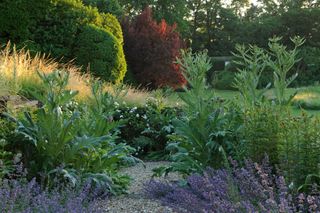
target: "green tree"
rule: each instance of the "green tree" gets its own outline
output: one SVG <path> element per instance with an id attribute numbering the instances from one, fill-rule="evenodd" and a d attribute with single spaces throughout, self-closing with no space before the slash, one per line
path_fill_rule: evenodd
<path id="1" fill-rule="evenodd" d="M 186 19 L 188 15 L 189 10 L 186 6 L 188 0 L 174 0 L 176 1 L 168 0 L 141 0 L 137 1 L 127 0 L 119 0 L 120 4 L 124 7 L 125 14 L 130 17 L 140 14 L 148 5 L 152 9 L 154 18 L 158 21 L 161 21 L 161 19 L 165 19 L 167 23 L 171 25 L 177 22 L 179 32 L 185 37 L 188 35 L 189 29 L 189 25 Z"/>
<path id="2" fill-rule="evenodd" d="M 83 0 L 83 2 L 85 5 L 89 5 L 92 6 L 97 7 L 100 12 L 113 14 L 114 15 L 118 17 L 121 17 L 123 14 L 123 10 L 120 5 L 118 0 Z"/>

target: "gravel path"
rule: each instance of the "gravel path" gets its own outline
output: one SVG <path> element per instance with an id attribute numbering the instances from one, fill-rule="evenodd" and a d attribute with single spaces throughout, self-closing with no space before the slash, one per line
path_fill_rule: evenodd
<path id="1" fill-rule="evenodd" d="M 141 164 L 131 167 L 124 169 L 121 173 L 130 175 L 133 179 L 130 187 L 128 191 L 128 194 L 116 197 L 112 197 L 106 204 L 106 212 L 113 213 L 172 213 L 173 211 L 167 207 L 162 206 L 159 202 L 146 198 L 143 193 L 143 187 L 145 183 L 151 179 L 153 174 L 152 169 L 159 166 L 163 166 L 168 165 L 168 162 L 145 162 L 145 167 Z M 176 174 L 170 174 L 164 179 L 169 180 L 176 180 L 180 177 Z"/>

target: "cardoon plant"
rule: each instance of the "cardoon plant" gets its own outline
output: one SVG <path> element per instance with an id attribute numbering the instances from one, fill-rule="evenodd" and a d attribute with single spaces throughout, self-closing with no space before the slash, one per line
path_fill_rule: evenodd
<path id="1" fill-rule="evenodd" d="M 169 206 L 178 212 L 258 212 L 316 212 L 320 210 L 320 196 L 315 193 L 311 195 L 300 194 L 296 195 L 290 192 L 282 176 L 277 176 L 272 174 L 271 169 L 268 165 L 267 157 L 261 165 L 247 160 L 244 167 L 239 167 L 235 162 L 231 161 L 233 165 L 231 169 L 223 169 L 215 170 L 208 168 L 203 175 L 195 174 L 188 177 L 185 184 L 151 181 L 149 183 L 145 189 L 147 195 L 151 198 L 162 200 L 163 204 Z"/>

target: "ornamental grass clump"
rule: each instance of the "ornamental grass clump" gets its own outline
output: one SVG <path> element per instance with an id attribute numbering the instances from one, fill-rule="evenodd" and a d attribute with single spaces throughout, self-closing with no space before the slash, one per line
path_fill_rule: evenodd
<path id="1" fill-rule="evenodd" d="M 208 168 L 203 175 L 198 174 L 194 174 L 188 177 L 184 183 L 176 183 L 160 182 L 152 180 L 146 185 L 145 190 L 148 197 L 161 200 L 163 204 L 172 208 L 177 212 L 221 212 L 219 213 L 228 212 L 316 212 L 320 210 L 320 197 L 317 192 L 309 195 L 301 193 L 297 195 L 290 191 L 283 176 L 273 175 L 272 169 L 269 165 L 267 156 L 261 165 L 248 160 L 245 161 L 245 167 L 239 167 L 235 161 L 231 161 L 232 165 L 232 169 L 223 169 L 215 170 Z"/>

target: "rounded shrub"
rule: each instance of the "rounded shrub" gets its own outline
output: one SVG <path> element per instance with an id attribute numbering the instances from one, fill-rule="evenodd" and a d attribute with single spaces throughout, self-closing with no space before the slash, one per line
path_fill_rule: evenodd
<path id="1" fill-rule="evenodd" d="M 101 25 L 115 36 L 122 45 L 124 41 L 123 37 L 123 33 L 122 30 L 121 25 L 115 16 L 112 15 L 108 13 L 106 14 L 101 14 L 102 21 Z"/>
<path id="2" fill-rule="evenodd" d="M 32 39 L 32 31 L 36 25 L 36 20 L 41 18 L 45 14 L 47 10 L 50 6 L 50 0 L 40 0 L 42 1 L 34 0 L 14 0 L 16 1 L 8 0 L 2 0 L 0 3 L 0 42 L 6 42 L 10 39 L 12 42 L 19 43 L 28 40 Z"/>
<path id="3" fill-rule="evenodd" d="M 118 17 L 121 17 L 119 16 L 123 15 L 123 11 L 120 5 L 118 0 L 83 0 L 83 2 L 85 5 L 89 5 L 98 8 L 100 12 L 109 13 L 110 13 Z"/>
<path id="4" fill-rule="evenodd" d="M 123 55 L 123 51 L 120 44 L 115 37 L 111 33 L 104 29 L 93 25 L 85 25 L 82 29 L 77 38 L 78 42 L 77 41 L 78 46 L 76 48 L 74 53 L 76 57 L 78 62 L 84 66 L 84 69 L 89 68 L 94 76 L 96 76 L 102 79 L 112 81 L 118 83 L 123 79 L 125 74 L 124 70 L 126 70 L 124 66 L 125 64 Z"/>
<path id="5" fill-rule="evenodd" d="M 3 0 L 0 4 L 0 27 L 1 25 L 0 37 L 3 39 L 9 37 L 14 41 L 15 41 L 28 38 L 28 37 L 30 33 L 28 29 L 28 27 L 31 23 L 29 14 L 28 13 L 24 8 L 26 8 L 26 2 L 15 1 L 7 0 Z"/>
<path id="6" fill-rule="evenodd" d="M 0 4 L 0 35 L 5 41 L 12 40 L 16 43 L 26 45 L 30 48 L 49 54 L 66 62 L 75 59 L 75 62 L 85 68 L 90 64 L 91 71 L 94 75 L 106 80 L 111 80 L 115 82 L 121 82 L 126 72 L 126 63 L 123 51 L 123 39 L 121 27 L 116 17 L 110 14 L 99 13 L 98 9 L 94 7 L 85 6 L 81 0 L 45 0 L 41 1 L 37 0 L 24 0 L 12 1 L 6 0 Z M 91 30 L 91 35 L 88 35 L 88 25 L 101 29 L 99 32 L 99 39 L 102 37 L 109 38 L 105 41 L 96 41 L 92 33 L 99 30 Z M 91 45 L 100 50 L 98 54 L 89 49 Z M 89 55 L 84 53 L 87 51 L 91 53 L 90 57 L 86 58 L 81 58 Z M 118 51 L 116 53 L 106 51 L 108 50 Z M 106 61 L 109 61 L 107 66 L 103 65 Z M 83 37 L 90 37 L 86 41 Z M 115 67 L 110 67 L 112 63 Z M 110 45 L 108 46 L 99 46 L 101 45 Z M 109 76 L 111 72 L 113 76 Z"/>

